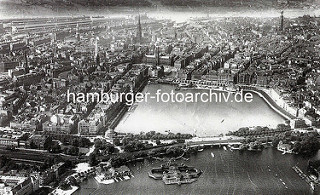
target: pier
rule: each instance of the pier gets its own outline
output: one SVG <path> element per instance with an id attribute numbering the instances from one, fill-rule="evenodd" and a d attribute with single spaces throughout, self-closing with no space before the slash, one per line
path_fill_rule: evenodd
<path id="1" fill-rule="evenodd" d="M 292 168 L 303 180 L 309 184 L 312 190 L 314 190 L 315 186 L 315 182 L 308 176 L 297 166 L 293 166 Z"/>

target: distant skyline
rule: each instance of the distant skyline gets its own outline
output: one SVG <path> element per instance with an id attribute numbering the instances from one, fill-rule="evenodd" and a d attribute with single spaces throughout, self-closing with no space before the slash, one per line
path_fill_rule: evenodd
<path id="1" fill-rule="evenodd" d="M 275 17 L 279 16 L 280 10 L 285 10 L 285 17 L 296 17 L 304 15 L 320 16 L 320 0 L 301 0 L 291 1 L 296 3 L 288 5 L 278 5 L 277 0 L 269 0 L 265 1 L 261 0 L 208 0 L 204 1 L 200 0 L 185 0 L 181 1 L 173 0 L 103 0 L 18 0 L 0 0 L 0 19 L 24 17 L 42 17 L 65 16 L 93 15 L 112 16 L 125 16 L 139 13 L 145 13 L 152 17 L 171 19 L 181 22 L 192 17 L 201 17 L 205 16 L 218 17 Z M 177 6 L 178 2 L 184 2 L 184 6 Z M 128 6 L 122 6 L 127 3 Z M 111 6 L 108 7 L 108 2 Z"/>

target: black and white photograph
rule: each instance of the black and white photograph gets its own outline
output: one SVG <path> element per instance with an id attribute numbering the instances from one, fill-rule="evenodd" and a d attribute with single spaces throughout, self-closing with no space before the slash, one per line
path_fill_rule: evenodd
<path id="1" fill-rule="evenodd" d="M 0 195 L 320 195 L 320 0 L 0 0 Z"/>

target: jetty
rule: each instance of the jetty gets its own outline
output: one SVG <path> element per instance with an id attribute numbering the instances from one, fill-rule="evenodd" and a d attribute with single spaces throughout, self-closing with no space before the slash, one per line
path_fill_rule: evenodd
<path id="1" fill-rule="evenodd" d="M 293 166 L 292 168 L 305 182 L 309 184 L 311 189 L 314 190 L 315 188 L 315 182 L 308 176 L 297 166 Z"/>

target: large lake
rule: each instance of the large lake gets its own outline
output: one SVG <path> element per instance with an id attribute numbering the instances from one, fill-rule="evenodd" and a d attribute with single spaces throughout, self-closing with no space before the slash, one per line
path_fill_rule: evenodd
<path id="1" fill-rule="evenodd" d="M 90 194 L 99 195 L 158 195 L 304 195 L 319 194 L 320 191 L 312 192 L 310 186 L 303 180 L 299 176 L 291 167 L 297 165 L 306 173 L 308 159 L 295 155 L 288 154 L 284 155 L 275 149 L 269 148 L 257 153 L 253 152 L 225 151 L 221 148 L 211 148 L 190 157 L 189 161 L 177 161 L 193 166 L 204 171 L 197 181 L 191 184 L 183 185 L 166 185 L 160 180 L 154 180 L 148 177 L 148 172 L 151 168 L 160 166 L 164 162 L 154 161 L 146 161 L 128 165 L 135 177 L 129 180 L 108 185 L 100 184 L 92 178 L 89 179 L 81 184 L 81 188 L 74 194 L 79 195 Z M 216 155 L 213 159 L 210 153 L 211 152 Z M 319 155 L 313 158 L 319 159 Z"/>
<path id="2" fill-rule="evenodd" d="M 238 103 L 234 101 L 224 102 L 212 102 L 208 103 L 199 101 L 195 103 L 179 102 L 159 102 L 155 99 L 149 98 L 147 102 L 143 102 L 137 103 L 132 110 L 126 113 L 115 129 L 117 132 L 134 133 L 147 132 L 153 130 L 163 133 L 169 130 L 174 133 L 180 132 L 185 133 L 195 134 L 199 136 L 214 136 L 231 131 L 237 130 L 241 127 L 264 126 L 275 127 L 277 124 L 284 123 L 284 118 L 271 109 L 268 105 L 262 98 L 255 94 L 253 94 L 253 101 L 249 103 L 245 102 Z M 146 86 L 142 93 L 148 92 L 155 96 L 157 90 L 160 89 L 162 93 L 166 92 L 170 93 L 175 87 L 170 85 L 151 84 Z M 185 90 L 176 91 L 176 93 L 208 93 L 209 90 L 205 89 L 189 89 Z M 217 92 L 215 93 L 225 93 L 227 92 Z"/>

